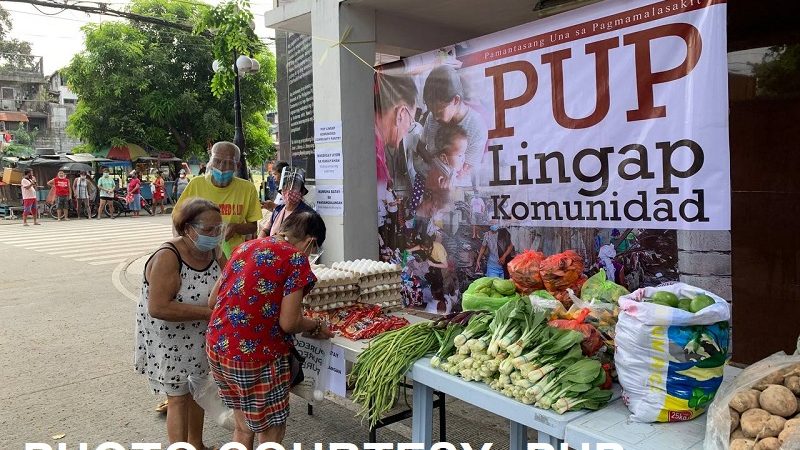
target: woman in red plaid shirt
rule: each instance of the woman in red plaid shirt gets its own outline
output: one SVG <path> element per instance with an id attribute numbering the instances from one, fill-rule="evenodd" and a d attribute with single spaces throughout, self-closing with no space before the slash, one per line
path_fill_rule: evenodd
<path id="1" fill-rule="evenodd" d="M 209 303 L 213 310 L 206 337 L 206 346 L 211 370 L 225 404 L 233 410 L 236 423 L 233 440 L 251 448 L 256 433 L 260 442 L 282 442 L 289 410 L 290 369 L 288 360 L 293 333 L 308 332 L 315 338 L 331 338 L 332 334 L 321 320 L 312 320 L 302 316 L 302 299 L 316 281 L 309 264 L 308 255 L 317 252 L 325 238 L 325 226 L 320 216 L 314 211 L 304 211 L 288 216 L 277 235 L 245 242 L 234 250 L 220 278 L 210 296 Z"/>

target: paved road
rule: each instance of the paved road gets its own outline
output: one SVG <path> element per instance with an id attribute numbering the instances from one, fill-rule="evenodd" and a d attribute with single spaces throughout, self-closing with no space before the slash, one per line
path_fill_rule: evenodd
<path id="1" fill-rule="evenodd" d="M 22 227 L 20 221 L 0 221 L 0 381 L 0 450 L 23 449 L 26 442 L 66 443 L 68 449 L 77 448 L 77 443 L 86 442 L 91 449 L 103 442 L 161 442 L 166 449 L 164 417 L 151 411 L 159 399 L 150 393 L 146 380 L 132 370 L 133 335 L 136 283 L 142 260 L 138 257 L 148 253 L 171 235 L 169 216 L 93 221 L 46 222 L 40 227 Z M 305 415 L 305 404 L 292 395 L 288 433 L 285 441 L 302 443 L 305 448 L 316 442 L 364 442 L 368 432 L 354 416 L 358 406 L 338 398 L 318 404 L 313 417 Z M 507 448 L 507 423 L 451 400 L 448 407 L 448 436 L 452 442 L 495 442 L 493 449 Z M 410 438 L 410 421 L 379 431 L 379 442 L 408 442 Z M 207 420 L 206 443 L 219 445 L 230 440 L 230 433 Z M 57 442 L 52 436 L 66 435 Z"/>

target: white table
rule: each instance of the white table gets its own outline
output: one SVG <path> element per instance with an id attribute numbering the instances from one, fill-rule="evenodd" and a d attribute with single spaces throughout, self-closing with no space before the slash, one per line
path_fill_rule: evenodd
<path id="1" fill-rule="evenodd" d="M 561 414 L 527 405 L 496 392 L 483 383 L 470 382 L 430 367 L 430 358 L 424 358 L 415 363 L 410 373 L 413 384 L 412 442 L 425 444 L 425 448 L 430 448 L 432 441 L 432 398 L 434 390 L 459 399 L 492 413 L 510 420 L 510 450 L 521 450 L 527 448 L 527 427 L 534 429 L 538 432 L 537 442 L 550 444 L 556 447 L 564 437 L 568 423 L 586 415 L 590 412 L 583 410 Z M 620 398 L 620 390 L 616 387 L 613 398 Z"/>
<path id="2" fill-rule="evenodd" d="M 620 398 L 603 409 L 588 414 L 568 424 L 566 431 L 565 441 L 573 448 L 580 448 L 579 444 L 586 443 L 590 445 L 603 442 L 621 444 L 625 450 L 689 450 L 702 449 L 705 435 L 706 423 L 705 414 L 689 422 L 659 423 L 638 423 L 629 420 L 630 412 Z M 723 384 L 730 383 L 742 369 L 726 366 Z"/>

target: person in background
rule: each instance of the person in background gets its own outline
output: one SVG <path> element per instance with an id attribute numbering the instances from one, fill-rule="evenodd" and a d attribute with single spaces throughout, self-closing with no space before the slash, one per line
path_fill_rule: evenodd
<path id="1" fill-rule="evenodd" d="M 87 218 L 91 218 L 91 200 L 95 191 L 95 187 L 88 175 L 86 171 L 81 171 L 79 177 L 75 178 L 73 182 L 73 192 L 75 193 L 76 209 L 78 213 L 79 220 L 81 216 L 81 207 L 85 208 Z"/>
<path id="2" fill-rule="evenodd" d="M 465 155 L 468 143 L 465 130 L 457 125 L 445 124 L 439 128 L 436 138 L 435 151 L 435 157 L 430 160 L 428 174 L 424 178 L 421 173 L 417 175 L 414 185 L 411 200 L 409 204 L 409 214 L 416 214 L 417 209 L 435 211 L 443 207 L 449 199 L 450 191 L 453 187 L 457 174 L 463 169 L 465 162 Z M 426 205 L 424 204 L 434 202 L 438 197 L 439 201 L 436 206 Z M 433 217 L 429 213 L 426 217 Z M 444 203 L 440 203 L 443 198 Z"/>
<path id="3" fill-rule="evenodd" d="M 187 186 L 188 186 L 189 182 L 185 169 L 181 169 L 179 172 L 179 175 L 174 184 L 173 189 L 173 195 L 176 200 L 180 197 Z"/>
<path id="4" fill-rule="evenodd" d="M 271 175 L 274 180 L 273 184 L 277 183 L 281 178 L 282 172 L 285 167 L 290 167 L 289 163 L 283 161 L 279 161 L 274 164 L 272 168 Z M 284 200 L 280 192 L 278 192 L 274 200 L 268 200 L 261 203 L 262 208 L 270 211 L 274 211 L 276 207 L 284 204 Z"/>
<path id="5" fill-rule="evenodd" d="M 42 225 L 38 221 L 37 194 L 36 190 L 37 186 L 37 182 L 32 169 L 25 169 L 23 175 L 21 182 L 21 187 L 23 203 L 23 209 L 22 218 L 24 226 L 28 226 L 27 217 L 32 214 L 34 225 Z"/>
<path id="6" fill-rule="evenodd" d="M 500 256 L 498 250 L 498 232 L 500 228 L 498 224 L 492 224 L 489 230 L 484 236 L 475 267 L 475 273 L 480 272 L 481 264 L 484 254 L 488 255 L 485 275 L 489 277 L 497 277 L 502 278 L 504 274 L 503 268 L 500 262 Z"/>
<path id="7" fill-rule="evenodd" d="M 187 442 L 198 449 L 205 449 L 202 438 L 204 410 L 194 402 L 189 390 L 188 376 L 206 377 L 209 370 L 205 347 L 208 322 L 211 315 L 208 298 L 226 261 L 218 250 L 218 245 L 221 240 L 223 224 L 219 208 L 207 200 L 194 198 L 185 200 L 181 212 L 173 216 L 173 225 L 179 236 L 166 242 L 147 260 L 137 309 L 134 360 L 135 371 L 148 377 L 150 387 L 155 394 L 167 395 L 168 400 L 166 424 L 169 443 Z"/>
<path id="8" fill-rule="evenodd" d="M 259 237 L 263 237 L 272 236 L 278 233 L 282 227 L 282 223 L 295 213 L 314 210 L 309 205 L 304 202 L 304 197 L 308 192 L 304 184 L 304 176 L 298 172 L 291 174 L 286 170 L 279 185 L 283 186 L 280 192 L 283 197 L 284 204 L 277 206 L 273 212 L 267 225 L 259 232 Z"/>
<path id="9" fill-rule="evenodd" d="M 303 211 L 289 216 L 275 236 L 249 241 L 239 246 L 233 253 L 207 302 L 213 311 L 206 336 L 206 346 L 209 364 L 223 402 L 234 411 L 235 427 L 232 440 L 252 450 L 256 434 L 260 443 L 280 443 L 284 438 L 289 411 L 290 367 L 289 362 L 293 333 L 309 332 L 316 339 L 328 339 L 333 336 L 326 324 L 319 319 L 313 320 L 303 316 L 302 299 L 312 288 L 316 281 L 307 256 L 318 252 L 326 237 L 326 229 L 323 219 L 314 211 Z"/>
<path id="10" fill-rule="evenodd" d="M 140 216 L 141 208 L 141 181 L 138 172 L 134 170 L 129 175 L 129 180 L 127 188 L 129 208 L 133 213 L 133 217 L 135 218 Z"/>
<path id="11" fill-rule="evenodd" d="M 214 144 L 211 149 L 210 159 L 208 165 L 208 172 L 203 176 L 194 177 L 189 183 L 173 209 L 173 214 L 180 210 L 182 203 L 186 198 L 197 197 L 203 198 L 211 201 L 219 206 L 226 229 L 222 248 L 225 255 L 229 256 L 235 247 L 245 241 L 244 236 L 255 234 L 257 230 L 257 221 L 263 218 L 258 197 L 258 193 L 254 184 L 246 180 L 234 176 L 238 169 L 240 158 L 240 150 L 236 145 L 230 142 L 222 141 Z"/>
<path id="12" fill-rule="evenodd" d="M 72 196 L 72 187 L 63 170 L 59 170 L 56 178 L 54 178 L 48 182 L 48 186 L 52 187 L 55 191 L 55 200 L 57 211 L 57 221 L 63 220 L 71 220 L 68 218 L 69 208 L 69 203 Z"/>
<path id="13" fill-rule="evenodd" d="M 460 77 L 455 69 L 448 65 L 440 65 L 433 69 L 426 80 L 423 90 L 423 99 L 431 113 L 425 119 L 423 138 L 429 153 L 435 148 L 436 137 L 440 127 L 446 124 L 459 125 L 466 133 L 468 144 L 466 149 L 465 162 L 457 176 L 463 176 L 479 165 L 482 159 L 488 137 L 488 129 L 482 117 L 465 102 L 465 94 Z"/>
<path id="14" fill-rule="evenodd" d="M 486 211 L 486 206 L 484 200 L 479 195 L 477 190 L 473 190 L 473 195 L 470 204 L 472 212 L 472 239 L 479 239 L 478 229 L 479 225 L 481 225 L 484 220 L 484 215 Z"/>
<path id="15" fill-rule="evenodd" d="M 110 176 L 109 169 L 104 167 L 102 170 L 102 176 L 98 179 L 97 183 L 100 199 L 99 201 L 97 219 L 100 220 L 107 207 L 111 218 L 115 219 L 114 203 L 113 202 L 116 185 L 114 181 Z"/>
<path id="16" fill-rule="evenodd" d="M 205 175 L 206 173 L 206 163 L 201 163 L 199 168 L 198 175 Z"/>
<path id="17" fill-rule="evenodd" d="M 157 171 L 155 180 L 153 182 L 153 214 L 164 214 L 165 210 L 164 206 L 164 202 L 166 194 L 165 187 L 165 181 L 163 175 L 161 171 Z M 156 212 L 158 208 L 160 208 L 160 212 Z"/>
<path id="18" fill-rule="evenodd" d="M 514 247 L 511 238 L 511 234 L 507 228 L 500 228 L 498 232 L 498 237 L 497 241 L 500 266 L 502 266 L 504 274 L 504 278 L 509 279 L 510 275 L 508 269 L 508 263 L 516 256 Z"/>

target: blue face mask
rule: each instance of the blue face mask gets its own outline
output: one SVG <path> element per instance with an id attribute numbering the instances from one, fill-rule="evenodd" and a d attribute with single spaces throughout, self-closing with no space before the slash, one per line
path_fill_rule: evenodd
<path id="1" fill-rule="evenodd" d="M 490 229 L 493 232 L 497 232 L 499 230 L 499 226 L 497 225 L 492 225 L 491 224 Z"/>
<path id="2" fill-rule="evenodd" d="M 196 240 L 192 240 L 198 250 L 203 252 L 207 252 L 217 248 L 222 240 L 222 235 L 213 236 L 209 236 L 198 233 Z"/>
<path id="3" fill-rule="evenodd" d="M 211 168 L 210 171 L 212 178 L 216 184 L 225 186 L 231 183 L 234 177 L 234 171 L 224 171 L 224 172 L 220 170 L 215 168 Z"/>

